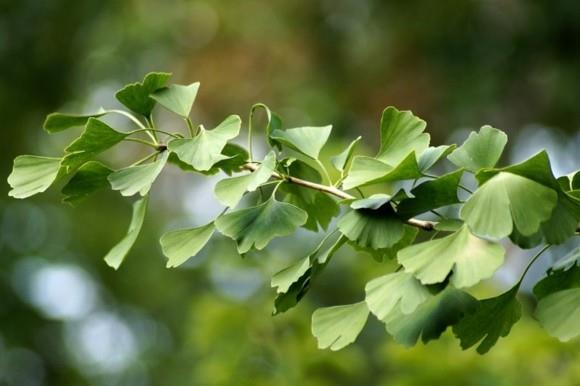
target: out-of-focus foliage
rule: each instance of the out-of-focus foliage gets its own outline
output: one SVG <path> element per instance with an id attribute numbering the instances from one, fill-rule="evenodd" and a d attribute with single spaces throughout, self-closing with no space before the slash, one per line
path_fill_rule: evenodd
<path id="1" fill-rule="evenodd" d="M 54 110 L 95 112 L 101 105 L 112 107 L 111 91 L 151 70 L 170 69 L 181 79 L 200 79 L 205 87 L 194 114 L 216 123 L 228 112 L 244 113 L 255 100 L 267 101 L 292 125 L 333 123 L 335 129 L 351 137 L 368 130 L 366 138 L 373 138 L 381 108 L 390 104 L 413 110 L 430 122 L 435 144 L 464 134 L 454 130 L 486 122 L 510 132 L 512 158 L 521 160 L 545 145 L 558 158 L 554 165 L 563 175 L 579 164 L 577 102 L 580 98 L 580 9 L 574 0 L 485 2 L 444 1 L 440 2 L 332 1 L 107 1 L 25 0 L 0 3 L 0 110 L 4 132 L 0 147 L 1 169 L 7 177 L 13 156 L 35 147 L 38 153 L 49 154 L 63 144 L 48 141 L 40 129 L 44 114 Z M 380 265 L 368 265 L 369 272 L 357 272 L 350 263 L 368 256 L 342 256 L 316 287 L 309 299 L 292 314 L 268 318 L 273 294 L 266 290 L 264 264 L 269 275 L 304 254 L 308 237 L 281 243 L 253 267 L 253 256 L 240 263 L 231 244 L 213 246 L 211 253 L 179 270 L 167 270 L 155 240 L 167 227 L 200 225 L 214 214 L 210 201 L 198 212 L 183 197 L 194 197 L 213 188 L 200 180 L 181 182 L 169 178 L 152 201 L 149 219 L 137 248 L 118 274 L 102 263 L 100 256 L 124 234 L 131 208 L 108 193 L 73 210 L 54 205 L 55 195 L 24 203 L 1 198 L 0 303 L 0 385 L 66 385 L 260 384 L 322 384 L 415 385 L 431 384 L 492 385 L 575 385 L 580 378 L 578 341 L 564 345 L 545 335 L 533 321 L 521 320 L 510 338 L 502 340 L 487 357 L 461 351 L 450 340 L 409 351 L 387 341 L 378 324 L 355 345 L 337 353 L 318 351 L 310 335 L 309 314 L 315 306 L 359 301 L 358 284 L 382 274 Z M 515 270 L 521 269 L 522 257 L 515 248 L 510 257 Z M 499 283 L 515 282 L 514 274 L 507 270 L 498 276 Z M 192 213 L 171 224 L 165 222 L 184 208 Z M 330 144 L 337 154 L 348 144 L 335 137 Z M 261 299 L 248 304 L 245 299 L 258 292 Z"/>

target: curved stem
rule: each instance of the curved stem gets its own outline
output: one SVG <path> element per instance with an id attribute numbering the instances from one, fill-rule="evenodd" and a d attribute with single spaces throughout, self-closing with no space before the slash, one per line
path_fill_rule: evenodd
<path id="1" fill-rule="evenodd" d="M 139 129 L 128 132 L 127 134 L 131 135 L 134 134 L 143 132 L 147 132 L 160 133 L 165 135 L 170 136 L 174 138 L 179 138 L 179 136 L 175 134 L 171 133 L 162 130 L 156 129 L 152 129 L 146 128 L 144 129 Z"/>
<path id="2" fill-rule="evenodd" d="M 158 144 L 147 141 L 142 139 L 136 138 L 126 138 L 122 140 L 125 141 L 127 141 L 139 143 L 152 147 L 156 149 L 158 148 Z"/>
<path id="3" fill-rule="evenodd" d="M 525 276 L 526 275 L 533 264 L 544 252 L 552 246 L 551 244 L 547 244 L 533 257 L 532 258 L 525 269 L 518 283 L 519 286 L 522 282 Z"/>
<path id="4" fill-rule="evenodd" d="M 113 113 L 125 116 L 138 126 L 140 129 L 146 132 L 155 144 L 157 144 L 157 140 L 155 136 L 148 130 L 151 130 L 144 125 L 143 125 L 141 121 L 131 114 L 125 111 L 116 109 L 113 109 L 109 110 L 104 110 L 108 113 Z"/>
<path id="5" fill-rule="evenodd" d="M 158 152 L 154 152 L 141 159 L 137 161 L 132 164 L 131 165 L 131 166 L 135 166 L 140 164 L 152 158 L 157 156 L 160 153 Z"/>
<path id="6" fill-rule="evenodd" d="M 328 171 L 324 165 L 320 160 L 316 159 L 315 160 L 315 161 L 321 170 L 321 171 L 323 174 L 325 181 L 326 184 L 332 184 L 331 179 L 329 175 Z"/>
<path id="7" fill-rule="evenodd" d="M 250 161 L 253 162 L 253 118 L 254 114 L 257 109 L 262 108 L 265 112 L 267 116 L 268 124 L 269 125 L 271 118 L 271 112 L 269 108 L 265 104 L 261 103 L 255 103 L 251 108 L 249 113 L 248 122 L 248 152 Z"/>
<path id="8" fill-rule="evenodd" d="M 185 120 L 191 137 L 194 137 L 195 135 L 195 133 L 192 121 L 191 120 L 188 116 Z"/>

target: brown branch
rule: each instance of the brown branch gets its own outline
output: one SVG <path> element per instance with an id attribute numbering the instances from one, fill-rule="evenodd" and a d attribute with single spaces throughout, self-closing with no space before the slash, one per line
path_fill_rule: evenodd
<path id="1" fill-rule="evenodd" d="M 342 199 L 355 199 L 356 197 L 333 186 L 323 185 L 291 176 L 283 176 L 276 172 L 272 172 L 272 177 L 278 179 L 287 181 L 294 184 L 329 194 Z M 433 222 L 411 218 L 406 220 L 407 224 L 411 225 L 424 230 L 429 231 L 433 230 L 435 223 Z M 244 169 L 251 171 L 255 171 L 259 166 L 259 164 L 253 163 L 248 163 L 243 166 Z"/>

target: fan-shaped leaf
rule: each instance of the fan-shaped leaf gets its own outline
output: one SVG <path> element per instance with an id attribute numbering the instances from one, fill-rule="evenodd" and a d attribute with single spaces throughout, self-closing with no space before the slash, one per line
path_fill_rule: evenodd
<path id="1" fill-rule="evenodd" d="M 63 131 L 75 127 L 84 126 L 90 118 L 97 118 L 107 113 L 102 109 L 97 112 L 92 114 L 82 115 L 74 115 L 55 112 L 48 115 L 44 121 L 43 128 L 49 133 L 53 133 Z"/>
<path id="2" fill-rule="evenodd" d="M 476 172 L 480 169 L 494 167 L 500 158 L 507 141 L 507 135 L 502 131 L 486 125 L 480 128 L 478 133 L 472 132 L 464 143 L 452 153 L 448 157 L 449 160 L 459 167 L 462 167 L 472 172 Z"/>
<path id="3" fill-rule="evenodd" d="M 415 153 L 409 153 L 404 159 L 394 166 L 386 163 L 374 158 L 362 156 L 355 156 L 347 176 L 343 183 L 344 189 L 348 190 L 357 187 L 369 185 L 377 183 L 419 178 L 422 174 L 417 163 Z"/>
<path id="4" fill-rule="evenodd" d="M 20 199 L 28 197 L 47 190 L 57 178 L 61 164 L 61 158 L 46 157 L 30 155 L 22 155 L 15 158 L 12 172 L 8 177 L 8 182 L 12 189 L 8 193 L 9 196 Z"/>
<path id="5" fill-rule="evenodd" d="M 330 135 L 332 128 L 331 124 L 326 126 L 316 127 L 302 127 L 284 130 L 276 129 L 271 134 L 271 138 L 276 141 L 283 144 L 288 147 L 313 159 L 318 159 L 320 151 L 327 141 Z"/>
<path id="6" fill-rule="evenodd" d="M 108 177 L 113 171 L 101 163 L 96 161 L 89 161 L 81 166 L 75 174 L 62 189 L 62 192 L 65 196 L 64 201 L 74 205 L 100 189 L 109 187 Z"/>
<path id="7" fill-rule="evenodd" d="M 349 144 L 345 150 L 339 154 L 331 158 L 331 161 L 334 167 L 341 173 L 348 169 L 355 150 L 358 144 L 363 137 L 359 136 Z"/>
<path id="8" fill-rule="evenodd" d="M 168 110 L 184 118 L 188 117 L 196 97 L 200 84 L 198 81 L 189 85 L 172 85 L 157 90 L 150 95 L 152 99 L 153 99 Z"/>
<path id="9" fill-rule="evenodd" d="M 323 349 L 329 348 L 333 351 L 337 351 L 354 342 L 366 323 L 369 311 L 365 302 L 361 302 L 348 305 L 320 308 L 315 311 L 312 316 L 312 334 L 318 339 L 318 348 Z"/>
<path id="10" fill-rule="evenodd" d="M 176 267 L 182 264 L 190 258 L 196 255 L 208 242 L 214 232 L 214 225 L 211 221 L 210 223 L 199 227 L 177 230 L 166 233 L 160 238 L 160 242 L 163 252 L 168 259 L 166 266 L 167 268 Z"/>
<path id="11" fill-rule="evenodd" d="M 164 86 L 171 76 L 171 73 L 157 72 L 152 72 L 147 74 L 142 82 L 138 82 L 126 85 L 114 95 L 118 101 L 134 112 L 149 117 L 155 105 L 155 101 L 149 95 Z"/>
<path id="12" fill-rule="evenodd" d="M 167 161 L 169 152 L 164 152 L 158 160 L 143 165 L 131 166 L 116 171 L 109 175 L 108 179 L 113 190 L 119 190 L 123 196 L 131 196 L 139 192 L 141 196 L 147 195 L 153 183 L 161 172 Z"/>
<path id="13" fill-rule="evenodd" d="M 418 160 L 419 169 L 424 172 L 432 167 L 440 160 L 445 157 L 450 153 L 456 149 L 456 145 L 445 145 L 434 147 L 428 147 L 420 156 Z"/>
<path id="14" fill-rule="evenodd" d="M 391 165 L 399 164 L 402 159 L 408 156 L 409 153 L 413 152 L 419 155 L 428 147 L 430 139 L 429 134 L 425 133 L 426 123 L 425 121 L 415 116 L 409 111 L 400 111 L 393 107 L 387 107 L 382 114 L 380 126 L 381 137 L 380 142 L 380 149 L 376 158 L 385 163 Z"/>

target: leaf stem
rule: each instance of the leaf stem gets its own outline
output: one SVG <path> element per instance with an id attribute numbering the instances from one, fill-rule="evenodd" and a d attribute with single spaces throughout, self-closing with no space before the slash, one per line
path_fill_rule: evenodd
<path id="1" fill-rule="evenodd" d="M 122 140 L 125 141 L 127 141 L 140 143 L 156 149 L 158 148 L 158 144 L 151 142 L 138 138 L 126 138 Z"/>
<path id="2" fill-rule="evenodd" d="M 156 129 L 152 129 L 147 128 L 143 129 L 139 129 L 128 132 L 129 136 L 130 135 L 143 132 L 147 132 L 160 133 L 165 135 L 170 136 L 174 138 L 179 138 L 179 136 L 175 134 L 171 133 L 162 130 Z"/>
<path id="3" fill-rule="evenodd" d="M 157 140 L 155 136 L 149 131 L 151 130 L 144 125 L 143 125 L 141 121 L 131 114 L 125 111 L 116 109 L 113 109 L 109 110 L 104 110 L 108 113 L 113 113 L 125 116 L 138 126 L 140 129 L 147 133 L 154 143 L 157 144 Z"/>
<path id="4" fill-rule="evenodd" d="M 192 121 L 191 120 L 188 116 L 185 120 L 191 137 L 194 137 L 195 135 L 195 133 Z"/>
<path id="5" fill-rule="evenodd" d="M 328 171 L 324 165 L 319 159 L 315 159 L 315 161 L 323 174 L 325 181 L 326 184 L 332 184 L 331 178 L 330 177 Z"/>
<path id="6" fill-rule="evenodd" d="M 525 276 L 526 275 L 533 264 L 544 252 L 552 246 L 551 244 L 546 244 L 530 261 L 524 271 L 517 285 L 521 284 Z"/>
<path id="7" fill-rule="evenodd" d="M 158 152 L 154 152 L 141 159 L 137 161 L 132 164 L 131 165 L 131 166 L 135 166 L 140 164 L 152 158 L 157 156 L 160 153 Z"/>

